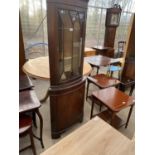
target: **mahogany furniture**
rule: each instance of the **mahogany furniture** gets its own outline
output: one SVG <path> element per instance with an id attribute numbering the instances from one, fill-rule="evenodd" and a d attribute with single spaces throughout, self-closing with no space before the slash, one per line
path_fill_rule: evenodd
<path id="1" fill-rule="evenodd" d="M 127 128 L 132 111 L 134 104 L 134 97 L 128 95 L 122 92 L 114 87 L 109 87 L 111 88 L 108 88 L 96 91 L 92 93 L 92 105 L 90 118 L 94 117 L 93 116 L 93 113 L 94 103 L 99 101 L 102 104 L 107 107 L 107 110 L 104 111 L 98 114 L 98 116 L 99 116 L 116 128 L 118 128 L 123 125 L 125 125 L 125 128 Z M 121 119 L 115 114 L 122 110 L 128 107 L 129 107 L 131 107 L 130 108 L 126 123 L 125 124 L 121 124 Z"/>
<path id="2" fill-rule="evenodd" d="M 92 67 L 96 67 L 97 69 L 97 75 L 99 72 L 99 68 L 102 66 L 108 66 L 114 63 L 122 61 L 122 59 L 121 58 L 115 59 L 100 55 L 96 55 L 96 56 L 85 57 L 85 61 L 89 63 L 91 66 Z"/>
<path id="3" fill-rule="evenodd" d="M 48 64 L 49 57 L 47 56 L 43 57 L 39 57 L 34 59 L 30 59 L 25 63 L 23 67 L 23 71 L 29 76 L 34 77 L 32 78 L 37 78 L 41 79 L 46 80 L 50 79 L 49 68 L 49 62 Z M 83 67 L 83 76 L 86 76 L 90 74 L 92 70 L 91 66 L 86 62 L 84 62 Z M 39 101 L 42 102 L 42 103 L 46 101 L 49 96 L 50 88 L 49 88 L 46 93 L 45 97 L 44 98 Z"/>
<path id="4" fill-rule="evenodd" d="M 135 85 L 135 15 L 133 15 L 133 17 L 131 21 L 131 24 L 128 36 L 128 39 L 126 49 L 126 57 L 124 67 L 122 73 L 121 79 L 122 83 L 121 82 L 120 89 L 123 91 L 125 91 L 126 88 L 129 87 L 131 88 L 130 92 L 130 96 L 131 95 L 134 89 Z"/>
<path id="5" fill-rule="evenodd" d="M 62 133 L 74 124 L 83 120 L 83 107 L 84 103 L 85 83 L 85 78 L 83 78 L 83 58 L 84 54 L 85 38 L 86 20 L 87 14 L 88 0 L 47 0 L 47 16 L 48 38 L 49 59 L 50 81 L 50 85 L 49 94 L 50 94 L 51 132 L 52 138 L 59 138 Z"/>
<path id="6" fill-rule="evenodd" d="M 114 53 L 114 48 L 113 47 L 99 46 L 95 46 L 91 47 L 95 50 L 96 50 L 96 54 L 99 55 L 101 55 L 109 57 L 113 57 Z"/>
<path id="7" fill-rule="evenodd" d="M 105 29 L 105 33 L 103 46 L 108 47 L 109 47 L 113 48 L 114 46 L 116 31 L 116 30 L 119 25 L 121 13 L 122 10 L 119 5 L 115 4 L 114 7 L 110 8 L 107 8 L 106 16 Z M 113 51 L 111 50 L 112 51 L 107 51 L 107 53 L 103 53 L 104 55 L 105 56 L 114 57 L 114 49 Z"/>
<path id="8" fill-rule="evenodd" d="M 42 116 L 39 110 L 39 109 L 41 105 L 34 91 L 35 90 L 27 90 L 19 92 L 19 112 L 20 116 L 22 114 L 24 114 L 28 112 L 36 113 L 40 121 L 40 137 L 38 137 L 34 135 L 34 137 L 38 139 L 39 140 L 40 140 L 42 147 L 43 149 L 44 147 L 42 136 L 43 124 L 43 121 Z"/>
<path id="9" fill-rule="evenodd" d="M 30 116 L 24 115 L 20 115 L 19 120 L 19 136 L 22 137 L 28 135 L 30 136 L 31 145 L 28 145 L 27 147 L 20 149 L 20 153 L 21 152 L 29 148 L 32 148 L 32 151 L 34 155 L 36 155 L 36 151 L 33 138 L 32 125 L 32 118 Z"/>
<path id="10" fill-rule="evenodd" d="M 90 76 L 87 78 L 87 85 L 86 100 L 89 96 L 88 95 L 89 86 L 91 83 L 95 85 L 101 89 L 103 89 L 114 86 L 118 86 L 120 83 L 120 81 L 115 78 L 112 78 L 107 76 L 103 74 L 96 74 L 98 75 Z"/>
<path id="11" fill-rule="evenodd" d="M 19 16 L 19 75 L 23 75 L 24 73 L 22 69 L 23 64 L 24 66 L 25 60 L 25 53 L 24 46 L 23 37 L 21 24 L 20 13 Z"/>
<path id="12" fill-rule="evenodd" d="M 19 91 L 29 90 L 33 88 L 34 86 L 28 76 L 23 74 L 24 75 L 20 75 L 19 78 Z"/>
<path id="13" fill-rule="evenodd" d="M 135 141 L 133 141 L 129 139 L 116 130 L 104 121 L 98 117 L 95 117 L 89 121 L 81 127 L 70 134 L 54 145 L 39 155 L 134 155 L 135 153 Z"/>

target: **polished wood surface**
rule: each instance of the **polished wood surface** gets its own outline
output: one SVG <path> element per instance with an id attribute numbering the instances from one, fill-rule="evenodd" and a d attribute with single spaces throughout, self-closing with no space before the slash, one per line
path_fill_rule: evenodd
<path id="1" fill-rule="evenodd" d="M 31 81 L 27 75 L 20 75 L 19 78 L 19 91 L 29 90 L 33 88 L 34 87 Z"/>
<path id="2" fill-rule="evenodd" d="M 42 135 L 43 125 L 43 119 L 41 114 L 39 110 L 39 109 L 41 106 L 41 104 L 36 95 L 35 91 L 33 90 L 26 90 L 24 91 L 19 92 L 19 114 L 21 115 L 27 113 L 25 112 L 29 112 L 36 113 L 39 119 L 40 123 L 40 136 L 38 137 L 34 135 L 38 140 L 40 140 L 42 147 L 43 149 L 44 147 Z"/>
<path id="3" fill-rule="evenodd" d="M 51 126 L 51 132 L 52 138 L 59 138 L 61 133 L 68 129 L 74 124 L 82 121 L 83 117 L 85 88 L 85 79 L 83 82 L 83 74 L 88 75 L 91 71 L 91 67 L 86 67 L 87 69 L 89 68 L 90 70 L 85 70 L 83 59 L 84 55 L 86 22 L 88 2 L 88 0 L 47 0 L 47 16 L 48 38 L 49 61 L 50 79 L 50 104 Z"/>
<path id="4" fill-rule="evenodd" d="M 103 66 L 107 66 L 111 64 L 115 64 L 114 63 L 123 61 L 123 59 L 121 58 L 115 59 L 100 55 L 96 55 L 96 56 L 85 57 L 85 61 L 92 65 L 93 66 L 98 67 Z"/>
<path id="5" fill-rule="evenodd" d="M 95 84 L 96 85 L 100 88 L 104 89 L 105 88 L 118 85 L 119 83 L 120 85 L 120 81 L 116 79 L 111 77 L 107 77 L 106 75 L 102 74 L 96 74 L 98 75 L 90 76 L 88 77 L 88 81 Z"/>
<path id="6" fill-rule="evenodd" d="M 81 127 L 66 137 L 51 147 L 41 154 L 42 155 L 134 155 L 135 149 L 135 143 L 123 135 L 98 117 L 96 117 L 89 121 Z"/>
<path id="7" fill-rule="evenodd" d="M 85 79 L 87 78 L 83 78 L 83 80 L 75 83 L 71 85 L 69 85 L 65 87 L 64 88 L 59 86 L 56 88 L 51 87 L 50 95 L 51 119 L 52 138 L 59 138 L 64 131 L 65 131 L 74 124 L 77 123 L 81 122 L 83 121 L 84 109 L 83 110 L 84 105 L 85 87 Z"/>
<path id="8" fill-rule="evenodd" d="M 43 57 L 40 57 L 33 59 L 28 60 L 24 65 L 23 67 L 23 71 L 30 76 L 35 78 L 46 79 L 50 79 L 49 70 L 49 57 L 47 56 Z M 89 75 L 92 70 L 91 66 L 87 63 L 85 61 L 83 68 L 83 75 Z"/>
<path id="9" fill-rule="evenodd" d="M 97 98 L 99 100 L 106 106 L 113 111 L 117 112 L 121 110 L 134 104 L 134 97 L 130 96 L 129 96 L 126 94 L 122 92 L 114 87 L 109 87 L 111 88 L 107 88 L 102 90 L 96 91 L 92 93 L 93 97 Z"/>
<path id="10" fill-rule="evenodd" d="M 103 74 L 97 74 L 93 76 L 88 76 L 87 81 L 87 85 L 86 100 L 88 97 L 92 97 L 90 96 L 88 96 L 89 87 L 90 83 L 92 83 L 97 86 L 101 89 L 104 89 L 109 87 L 116 86 L 120 84 L 120 81 L 115 78 L 109 77 Z"/>
<path id="11" fill-rule="evenodd" d="M 20 13 L 19 16 L 19 75 L 23 75 L 24 73 L 22 69 L 23 64 L 24 66 L 25 60 L 25 52 L 23 39 L 22 28 L 20 16 Z"/>
<path id="12" fill-rule="evenodd" d="M 34 109 L 38 109 L 41 105 L 41 104 L 36 95 L 34 91 L 35 90 L 27 90 L 19 92 L 19 112 L 21 113 L 29 111 L 32 111 Z"/>

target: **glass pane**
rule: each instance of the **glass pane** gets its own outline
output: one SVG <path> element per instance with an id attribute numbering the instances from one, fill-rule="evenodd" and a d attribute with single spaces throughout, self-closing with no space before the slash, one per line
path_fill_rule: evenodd
<path id="1" fill-rule="evenodd" d="M 86 32 L 86 47 L 90 47 L 94 46 L 98 44 L 98 40 L 99 32 L 100 25 L 101 19 L 100 21 L 101 17 L 101 9 L 94 8 L 90 7 L 89 9 L 88 7 L 87 23 Z"/>
<path id="2" fill-rule="evenodd" d="M 60 16 L 58 28 L 59 32 L 58 31 L 59 35 L 58 39 L 59 41 L 59 57 L 60 61 L 59 62 L 60 68 L 61 80 L 65 80 L 70 78 L 72 71 L 72 44 L 73 32 L 73 28 L 71 19 L 68 10 L 59 10 L 59 18 Z"/>
<path id="3" fill-rule="evenodd" d="M 73 63 L 72 61 L 73 65 L 73 75 L 79 75 L 79 68 L 80 56 L 79 58 L 80 54 L 81 47 L 80 40 L 81 34 L 80 30 L 81 32 L 80 27 L 81 26 L 80 23 L 79 16 L 77 12 L 74 22 L 73 20 L 73 24 L 74 26 L 73 39 Z"/>

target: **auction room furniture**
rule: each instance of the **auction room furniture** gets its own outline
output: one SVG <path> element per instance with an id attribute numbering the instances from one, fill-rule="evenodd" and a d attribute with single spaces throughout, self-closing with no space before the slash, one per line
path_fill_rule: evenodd
<path id="1" fill-rule="evenodd" d="M 96 86 L 100 89 L 104 89 L 109 87 L 116 86 L 116 87 L 119 86 L 120 82 L 120 81 L 115 78 L 109 77 L 107 75 L 101 74 L 97 74 L 93 76 L 89 76 L 87 79 L 87 89 L 86 96 L 86 100 L 87 100 L 89 96 L 90 100 L 92 96 L 90 96 L 92 95 L 88 96 L 89 87 L 90 83 L 94 84 Z M 100 109 L 99 109 L 101 112 L 102 105 L 99 101 L 98 103 L 95 104 L 99 104 Z"/>
<path id="2" fill-rule="evenodd" d="M 43 149 L 44 147 L 42 136 L 43 124 L 43 121 L 42 116 L 39 110 L 39 109 L 41 105 L 36 95 L 34 90 L 27 90 L 19 92 L 19 115 L 24 114 L 28 112 L 32 112 L 33 114 L 33 112 L 37 114 L 40 121 L 40 137 L 38 137 L 34 135 L 34 137 L 38 139 L 39 140 L 40 140 L 42 147 Z"/>
<path id="3" fill-rule="evenodd" d="M 86 100 L 89 96 L 88 97 L 89 86 L 91 83 L 97 86 L 98 88 L 103 89 L 110 87 L 119 85 L 120 83 L 120 81 L 115 78 L 112 78 L 107 76 L 103 74 L 97 74 L 93 76 L 89 76 L 87 79 L 87 85 Z"/>
<path id="4" fill-rule="evenodd" d="M 39 155 L 134 155 L 135 153 L 135 142 L 129 139 L 123 135 L 104 121 L 98 117 L 95 117 L 82 126 L 81 127 L 70 134 L 48 149 L 46 150 L 42 153 Z"/>
<path id="5" fill-rule="evenodd" d="M 50 79 L 49 68 L 49 57 L 47 56 L 43 57 L 39 57 L 34 59 L 30 59 L 25 63 L 23 67 L 23 71 L 29 76 L 35 78 L 43 79 L 44 80 L 48 80 Z M 92 70 L 91 66 L 86 62 L 84 62 L 83 67 L 83 76 L 86 76 L 90 74 Z M 48 97 L 49 97 L 49 92 L 51 91 L 47 90 L 47 92 L 44 98 L 39 101 L 44 102 L 45 102 Z"/>
<path id="6" fill-rule="evenodd" d="M 134 104 L 134 97 L 128 95 L 119 90 L 114 87 L 109 87 L 111 88 L 101 89 L 103 90 L 94 91 L 92 94 L 92 103 L 90 119 L 91 118 L 93 117 L 93 110 L 95 102 L 99 102 L 98 101 L 102 104 L 107 107 L 107 110 L 104 111 L 98 114 L 98 116 L 99 116 L 116 128 L 118 128 L 125 124 L 125 128 L 127 128 L 132 111 Z M 122 124 L 122 123 L 121 119 L 115 114 L 122 110 L 128 107 L 129 107 L 131 107 L 130 108 L 126 123 L 124 124 Z"/>
<path id="7" fill-rule="evenodd" d="M 50 79 L 49 66 L 49 58 L 48 56 L 44 56 L 42 57 L 35 58 L 33 59 L 29 59 L 23 66 L 23 68 L 22 66 L 24 72 L 29 76 L 35 78 L 43 79 L 44 80 L 48 80 Z M 90 74 L 92 70 L 91 66 L 86 62 L 84 62 L 83 67 L 83 76 L 86 76 Z"/>
<path id="8" fill-rule="evenodd" d="M 96 55 L 101 55 L 109 57 L 113 57 L 114 48 L 110 47 L 100 46 L 95 46 L 91 47 L 95 50 L 96 50 Z"/>
<path id="9" fill-rule="evenodd" d="M 85 57 L 85 59 L 84 57 L 85 61 L 91 65 L 91 67 L 93 67 L 97 68 L 97 75 L 99 72 L 99 68 L 103 66 L 108 66 L 114 63 L 122 61 L 123 59 L 120 58 L 116 59 L 111 58 L 104 56 L 100 55 L 96 55 L 96 56 Z"/>
<path id="10" fill-rule="evenodd" d="M 116 63 L 112 65 L 109 66 L 107 72 L 108 70 L 108 74 L 112 77 L 114 72 L 118 72 L 118 79 L 122 78 L 121 77 L 122 65 L 119 61 L 118 63 Z M 119 58 L 123 58 L 125 50 L 124 52 L 124 50 L 126 42 L 124 41 L 119 41 L 118 43 L 118 47 L 116 53 L 115 51 L 114 57 L 115 59 Z"/>
<path id="11" fill-rule="evenodd" d="M 49 59 L 50 81 L 50 87 L 49 91 L 50 95 L 51 132 L 52 138 L 59 138 L 61 134 L 74 124 L 82 121 L 83 119 L 84 98 L 85 90 L 85 78 L 83 78 L 83 63 L 85 40 L 86 20 L 87 14 L 88 0 L 47 0 L 47 16 L 48 38 Z"/>
<path id="12" fill-rule="evenodd" d="M 121 9 L 120 5 L 115 4 L 112 8 L 107 8 L 106 16 L 105 27 L 105 33 L 103 46 L 108 47 L 114 48 L 115 38 L 117 28 L 119 25 L 121 14 L 122 9 Z M 111 57 L 114 57 L 114 50 L 112 51 L 111 49 L 110 51 L 104 54 L 103 52 L 103 55 Z"/>
<path id="13" fill-rule="evenodd" d="M 31 145 L 28 145 L 27 147 L 20 149 L 20 153 L 21 152 L 29 148 L 32 148 L 32 151 L 34 155 L 36 155 L 36 151 L 33 138 L 32 125 L 32 118 L 29 116 L 25 115 L 21 115 L 20 117 L 19 115 L 19 136 L 22 137 L 28 135 L 30 136 Z"/>
<path id="14" fill-rule="evenodd" d="M 34 86 L 29 78 L 25 73 L 25 75 L 23 74 L 19 76 L 19 91 L 29 90 L 33 88 Z"/>
<path id="15" fill-rule="evenodd" d="M 126 55 L 124 67 L 122 72 L 121 81 L 122 82 L 120 86 L 120 89 L 123 91 L 125 91 L 127 87 L 128 87 L 132 88 L 130 90 L 130 95 L 131 95 L 134 89 L 135 85 L 135 15 L 133 15 L 131 19 L 128 35 L 127 43 L 126 48 Z"/>

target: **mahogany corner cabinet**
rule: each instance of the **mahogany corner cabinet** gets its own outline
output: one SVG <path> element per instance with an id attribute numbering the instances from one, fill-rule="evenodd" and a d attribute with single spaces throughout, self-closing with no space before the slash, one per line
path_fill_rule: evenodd
<path id="1" fill-rule="evenodd" d="M 88 0 L 47 0 L 47 14 L 48 36 L 49 55 L 50 77 L 50 103 L 51 125 L 51 134 L 52 138 L 59 138 L 63 132 L 70 128 L 74 124 L 78 122 L 82 122 L 83 118 L 84 101 L 85 87 L 85 79 L 82 74 L 83 72 L 83 60 L 85 40 L 86 20 L 87 14 Z"/>

